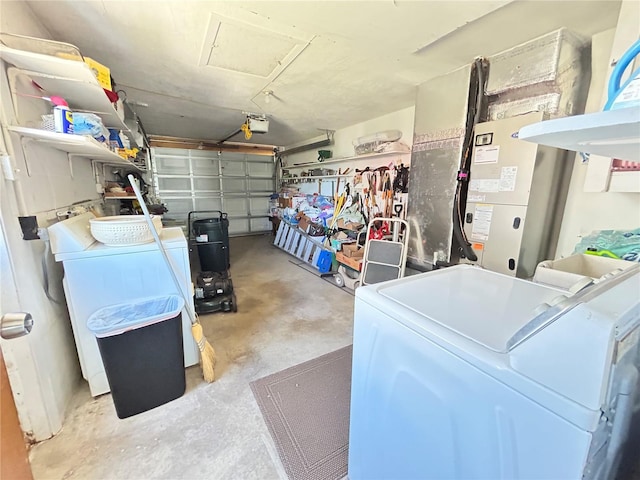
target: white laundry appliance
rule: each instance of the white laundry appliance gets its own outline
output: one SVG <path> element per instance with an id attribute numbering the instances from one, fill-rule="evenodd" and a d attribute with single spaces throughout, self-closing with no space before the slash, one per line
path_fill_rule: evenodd
<path id="1" fill-rule="evenodd" d="M 60 222 L 48 228 L 55 260 L 63 262 L 64 274 L 63 284 L 76 345 L 83 375 L 88 382 L 93 397 L 110 391 L 102 360 L 94 334 L 85 326 L 89 316 L 100 308 L 147 297 L 179 294 L 156 243 L 126 246 L 108 246 L 96 241 L 91 234 L 89 220 L 95 216 L 89 212 Z M 160 237 L 182 284 L 182 292 L 186 298 L 192 298 L 190 266 L 186 239 L 180 228 L 163 228 Z M 191 333 L 189 317 L 183 309 L 182 316 L 185 367 L 199 362 L 199 352 Z M 193 310 L 192 300 L 184 307 Z"/>
<path id="2" fill-rule="evenodd" d="M 634 410 L 638 409 L 640 313 L 640 264 L 567 298 L 567 292 L 468 265 L 452 267 L 356 290 L 348 476 L 350 480 L 375 479 L 605 479 L 614 476 Z"/>

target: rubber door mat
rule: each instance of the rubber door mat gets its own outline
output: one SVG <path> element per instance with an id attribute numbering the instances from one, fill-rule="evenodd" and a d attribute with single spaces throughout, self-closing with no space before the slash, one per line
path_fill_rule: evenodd
<path id="1" fill-rule="evenodd" d="M 347 475 L 352 352 L 351 345 L 252 382 L 251 387 L 273 440 L 281 460 L 290 480 L 339 480 Z"/>

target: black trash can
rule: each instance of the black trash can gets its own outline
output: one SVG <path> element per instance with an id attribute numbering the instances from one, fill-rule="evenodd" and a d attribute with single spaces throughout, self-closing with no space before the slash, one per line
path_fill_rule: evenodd
<path id="1" fill-rule="evenodd" d="M 220 272 L 226 271 L 230 268 L 228 227 L 229 223 L 226 213 L 220 212 L 220 216 L 218 217 L 195 220 L 192 225 L 194 238 L 196 240 L 200 262 L 201 271 Z"/>
<path id="2" fill-rule="evenodd" d="M 182 396 L 186 389 L 181 312 L 184 306 L 184 300 L 178 295 L 140 299 L 136 302 L 105 307 L 92 314 L 87 322 L 87 327 L 95 334 L 110 387 L 118 418 L 126 418 L 154 408 Z"/>

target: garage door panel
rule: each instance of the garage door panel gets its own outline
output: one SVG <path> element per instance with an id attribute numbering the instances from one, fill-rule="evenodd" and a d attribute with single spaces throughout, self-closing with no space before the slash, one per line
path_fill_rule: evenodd
<path id="1" fill-rule="evenodd" d="M 160 191 L 183 191 L 186 193 L 190 192 L 191 188 L 191 182 L 189 178 L 167 178 L 159 177 L 158 180 Z"/>
<path id="2" fill-rule="evenodd" d="M 191 198 L 171 198 L 165 196 L 162 200 L 168 210 L 167 215 L 173 218 L 177 214 L 185 214 L 193 210 L 193 203 Z"/>
<path id="3" fill-rule="evenodd" d="M 222 176 L 245 176 L 246 172 L 245 163 L 243 162 L 222 160 L 221 164 L 222 172 Z"/>
<path id="4" fill-rule="evenodd" d="M 230 235 L 236 234 L 240 234 L 250 232 L 249 227 L 249 219 L 229 219 L 229 226 L 228 230 Z"/>
<path id="5" fill-rule="evenodd" d="M 274 189 L 274 184 L 272 179 L 252 179 L 254 178 L 248 180 L 248 190 L 254 192 L 267 192 L 271 193 Z"/>
<path id="6" fill-rule="evenodd" d="M 221 157 L 220 155 L 221 160 L 235 162 L 244 162 L 246 159 L 247 155 L 243 153 L 232 152 L 228 152 L 224 151 L 226 152 L 221 152 Z"/>
<path id="7" fill-rule="evenodd" d="M 192 167 L 192 171 L 194 175 L 219 175 L 219 171 L 220 163 L 217 158 L 208 158 L 192 158 L 191 161 Z"/>
<path id="8" fill-rule="evenodd" d="M 269 212 L 269 198 L 249 198 L 249 211 L 251 215 L 267 215 Z"/>
<path id="9" fill-rule="evenodd" d="M 271 178 L 273 177 L 274 165 L 271 163 L 267 163 L 247 162 L 248 175 L 252 177 L 264 177 Z"/>
<path id="10" fill-rule="evenodd" d="M 154 148 L 152 152 L 154 183 L 158 196 L 169 210 L 165 218 L 181 221 L 186 225 L 188 211 L 218 210 L 228 214 L 230 222 L 230 234 L 234 235 L 270 231 L 272 224 L 268 221 L 269 205 L 269 197 L 275 186 L 275 167 L 272 156 L 266 156 L 233 152 L 217 152 L 202 150 Z"/>
<path id="11" fill-rule="evenodd" d="M 173 157 L 157 156 L 155 162 L 156 160 L 156 168 L 159 173 L 170 175 L 175 174 L 182 174 L 189 175 L 189 162 L 188 158 L 180 157 Z"/>
<path id="12" fill-rule="evenodd" d="M 248 198 L 239 197 L 237 198 L 224 198 L 223 203 L 225 210 L 228 214 L 230 216 L 238 215 L 242 216 L 246 216 L 248 211 Z"/>
<path id="13" fill-rule="evenodd" d="M 242 178 L 235 179 L 231 178 L 222 178 L 222 190 L 226 193 L 244 193 L 247 191 L 246 186 L 246 179 Z"/>
<path id="14" fill-rule="evenodd" d="M 156 148 L 155 150 L 157 155 L 162 156 L 171 156 L 184 157 L 185 155 L 185 151 L 184 149 L 172 148 Z"/>
<path id="15" fill-rule="evenodd" d="M 245 156 L 246 161 L 250 162 L 273 163 L 273 156 L 269 155 L 247 154 Z"/>
<path id="16" fill-rule="evenodd" d="M 222 200 L 220 197 L 214 198 L 200 197 L 196 197 L 194 202 L 196 206 L 195 210 L 200 211 L 212 210 L 216 210 L 223 211 L 222 204 Z"/>
<path id="17" fill-rule="evenodd" d="M 255 218 L 250 220 L 250 227 L 252 232 L 256 232 L 265 231 L 271 230 L 271 223 L 269 218 Z"/>
<path id="18" fill-rule="evenodd" d="M 217 191 L 217 192 L 221 191 L 221 186 L 219 178 L 207 177 L 202 177 L 198 178 L 194 177 L 194 190 L 197 191 Z"/>

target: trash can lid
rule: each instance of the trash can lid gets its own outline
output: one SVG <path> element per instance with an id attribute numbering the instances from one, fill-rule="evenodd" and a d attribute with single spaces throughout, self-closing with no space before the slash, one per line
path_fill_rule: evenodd
<path id="1" fill-rule="evenodd" d="M 124 304 L 117 304 L 102 308 L 92 314 L 87 321 L 87 327 L 99 338 L 116 335 L 176 317 L 184 307 L 184 300 L 179 296 L 173 295 L 143 298 Z"/>

